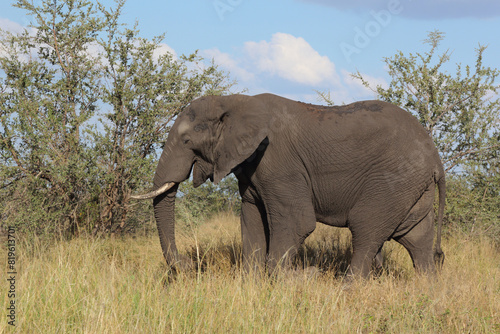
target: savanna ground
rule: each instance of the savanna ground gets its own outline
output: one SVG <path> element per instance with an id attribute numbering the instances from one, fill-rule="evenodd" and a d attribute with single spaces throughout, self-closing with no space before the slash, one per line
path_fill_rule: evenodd
<path id="1" fill-rule="evenodd" d="M 443 240 L 443 248 L 446 254 L 445 266 L 436 278 L 421 277 L 414 273 L 408 253 L 394 241 L 385 245 L 385 269 L 378 277 L 346 286 L 339 273 L 345 269 L 350 256 L 350 235 L 348 231 L 320 225 L 307 240 L 300 258 L 320 268 L 320 273 L 311 277 L 302 271 L 280 275 L 278 279 L 250 278 L 241 274 L 239 253 L 241 248 L 238 218 L 231 215 L 221 215 L 198 227 L 178 233 L 178 245 L 181 252 L 190 254 L 198 265 L 197 270 L 179 273 L 174 280 L 169 277 L 161 252 L 157 236 L 96 239 L 81 237 L 72 240 L 47 243 L 40 239 L 32 240 L 17 238 L 16 327 L 8 326 L 6 315 L 9 300 L 2 287 L 0 304 L 3 311 L 0 332 L 33 333 L 494 333 L 500 332 L 500 252 L 487 238 L 474 239 L 455 233 Z M 5 245 L 0 254 L 5 264 L 7 256 Z"/>

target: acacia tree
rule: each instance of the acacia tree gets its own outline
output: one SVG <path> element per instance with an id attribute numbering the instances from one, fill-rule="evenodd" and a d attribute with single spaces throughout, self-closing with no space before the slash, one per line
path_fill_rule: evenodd
<path id="1" fill-rule="evenodd" d="M 37 231 L 48 229 L 74 233 L 77 229 L 111 230 L 113 226 L 124 227 L 127 220 L 133 221 L 138 219 L 127 215 L 130 208 L 127 193 L 151 180 L 158 151 L 168 132 L 171 121 L 192 99 L 204 94 L 219 94 L 228 90 L 232 85 L 224 74 L 213 64 L 206 65 L 196 54 L 176 58 L 168 52 L 160 54 L 162 36 L 150 40 L 139 37 L 138 29 L 120 23 L 120 14 L 125 1 L 117 1 L 115 9 L 108 10 L 104 6 L 85 0 L 44 0 L 40 1 L 18 0 L 15 5 L 34 18 L 30 27 L 20 34 L 2 32 L 0 43 L 0 221 L 15 224 Z"/>
<path id="2" fill-rule="evenodd" d="M 0 78 L 0 133 L 1 159 L 0 174 L 3 199 L 3 218 L 9 217 L 17 223 L 35 224 L 42 221 L 55 220 L 62 229 L 74 230 L 78 223 L 78 215 L 82 213 L 88 194 L 85 190 L 91 181 L 88 176 L 94 166 L 93 157 L 87 153 L 83 127 L 94 114 L 99 95 L 95 88 L 99 83 L 100 78 L 96 65 L 96 60 L 88 56 L 87 48 L 102 27 L 102 20 L 97 17 L 94 8 L 86 1 L 44 2 L 38 6 L 24 0 L 20 0 L 15 5 L 25 10 L 34 17 L 35 22 L 21 34 L 17 35 L 2 31 L 0 66 L 3 74 Z"/>
<path id="3" fill-rule="evenodd" d="M 104 185 L 99 200 L 101 208 L 100 215 L 96 222 L 96 230 L 100 228 L 124 229 L 130 206 L 128 191 L 144 186 L 145 179 L 148 185 L 160 146 L 165 140 L 173 120 L 193 99 L 203 94 L 218 95 L 228 91 L 232 84 L 223 72 L 219 71 L 213 63 L 206 67 L 196 53 L 175 59 L 173 54 L 167 52 L 159 53 L 164 35 L 149 40 L 138 37 L 139 29 L 125 27 L 119 23 L 120 14 L 124 1 L 119 1 L 116 10 L 106 10 L 103 6 L 99 6 L 106 18 L 107 35 L 99 40 L 103 62 L 102 71 L 104 82 L 102 89 L 102 99 L 111 109 L 100 119 L 105 131 L 95 131 L 94 135 L 99 165 L 103 167 L 99 176 L 100 184 Z"/>

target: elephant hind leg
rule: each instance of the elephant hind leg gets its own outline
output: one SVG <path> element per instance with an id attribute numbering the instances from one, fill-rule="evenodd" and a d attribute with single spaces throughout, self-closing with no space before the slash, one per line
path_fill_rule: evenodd
<path id="1" fill-rule="evenodd" d="M 369 209 L 369 207 L 365 205 L 360 207 L 357 211 L 351 212 L 349 219 L 349 228 L 352 234 L 352 245 L 353 251 L 349 274 L 355 276 L 360 276 L 364 278 L 369 277 L 375 260 L 376 271 L 381 270 L 383 258 L 381 251 L 384 243 L 391 237 L 393 230 L 391 222 L 398 219 L 387 214 L 387 212 L 375 212 Z"/>
<path id="2" fill-rule="evenodd" d="M 434 273 L 435 269 L 433 249 L 434 235 L 434 213 L 431 209 L 428 214 L 417 224 L 412 229 L 402 236 L 394 239 L 407 249 L 412 259 L 416 271 L 424 273 Z"/>
<path id="3" fill-rule="evenodd" d="M 378 251 L 375 257 L 374 262 L 374 270 L 377 275 L 381 273 L 383 270 L 383 263 L 384 261 L 382 251 L 382 247 L 384 246 L 381 246 Z"/>
<path id="4" fill-rule="evenodd" d="M 383 257 L 381 252 L 383 245 L 391 236 L 393 232 L 390 222 L 396 220 L 392 217 L 385 217 L 382 215 L 372 215 L 371 217 L 362 210 L 359 216 L 352 214 L 349 222 L 352 235 L 352 243 L 353 251 L 349 274 L 355 276 L 360 276 L 365 278 L 370 275 L 375 259 L 375 271 L 381 271 L 383 263 Z"/>
<path id="5" fill-rule="evenodd" d="M 379 241 L 374 240 L 370 242 L 367 242 L 364 240 L 357 242 L 353 235 L 353 253 L 350 268 L 349 275 L 362 277 L 365 278 L 369 276 L 372 268 L 373 261 L 375 258 L 377 262 L 381 261 L 381 253 L 379 252 L 384 242 L 383 240 Z"/>

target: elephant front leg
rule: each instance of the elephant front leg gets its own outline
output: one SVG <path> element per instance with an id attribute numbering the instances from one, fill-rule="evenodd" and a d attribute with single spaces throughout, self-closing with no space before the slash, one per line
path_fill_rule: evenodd
<path id="1" fill-rule="evenodd" d="M 273 274 L 281 268 L 289 268 L 299 249 L 305 240 L 314 230 L 316 226 L 316 221 L 312 204 L 302 204 L 292 205 L 282 207 L 278 210 L 271 210 L 271 215 L 269 215 L 269 221 L 270 236 L 267 266 L 268 272 Z"/>
<path id="2" fill-rule="evenodd" d="M 269 229 L 266 214 L 263 205 L 260 203 L 256 202 L 242 201 L 241 223 L 242 243 L 243 266 L 245 273 L 252 273 L 264 271 L 265 266 L 269 241 Z"/>

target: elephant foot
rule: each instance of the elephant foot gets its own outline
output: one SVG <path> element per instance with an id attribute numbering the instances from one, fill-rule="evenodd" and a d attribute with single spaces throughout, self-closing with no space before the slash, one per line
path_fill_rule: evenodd
<path id="1" fill-rule="evenodd" d="M 304 269 L 304 276 L 308 278 L 309 279 L 314 279 L 320 276 L 320 269 L 314 266 L 309 266 L 305 268 Z"/>
<path id="2" fill-rule="evenodd" d="M 316 267 L 312 266 L 310 266 L 303 269 L 284 269 L 281 273 L 285 279 L 290 279 L 294 281 L 299 281 L 303 282 L 311 280 L 318 278 L 320 274 L 320 270 Z"/>
<path id="3" fill-rule="evenodd" d="M 372 268 L 371 274 L 375 277 L 379 277 L 380 276 L 384 273 L 384 269 L 383 265 L 379 263 L 375 263 Z"/>
<path id="4" fill-rule="evenodd" d="M 348 273 L 341 279 L 340 284 L 340 291 L 347 292 L 355 290 L 355 287 L 361 282 L 365 282 L 367 278 L 365 278 L 351 274 L 353 273 Z"/>
<path id="5" fill-rule="evenodd" d="M 181 255 L 177 254 L 176 256 L 172 258 L 166 259 L 167 265 L 172 271 L 176 273 L 181 272 L 187 272 L 192 270 L 196 267 L 195 266 L 194 262 L 188 257 L 184 255 Z"/>
<path id="6" fill-rule="evenodd" d="M 354 291 L 354 286 L 353 288 L 354 281 L 350 280 L 343 280 L 340 286 L 340 291 L 343 292 L 350 293 L 348 292 Z"/>

